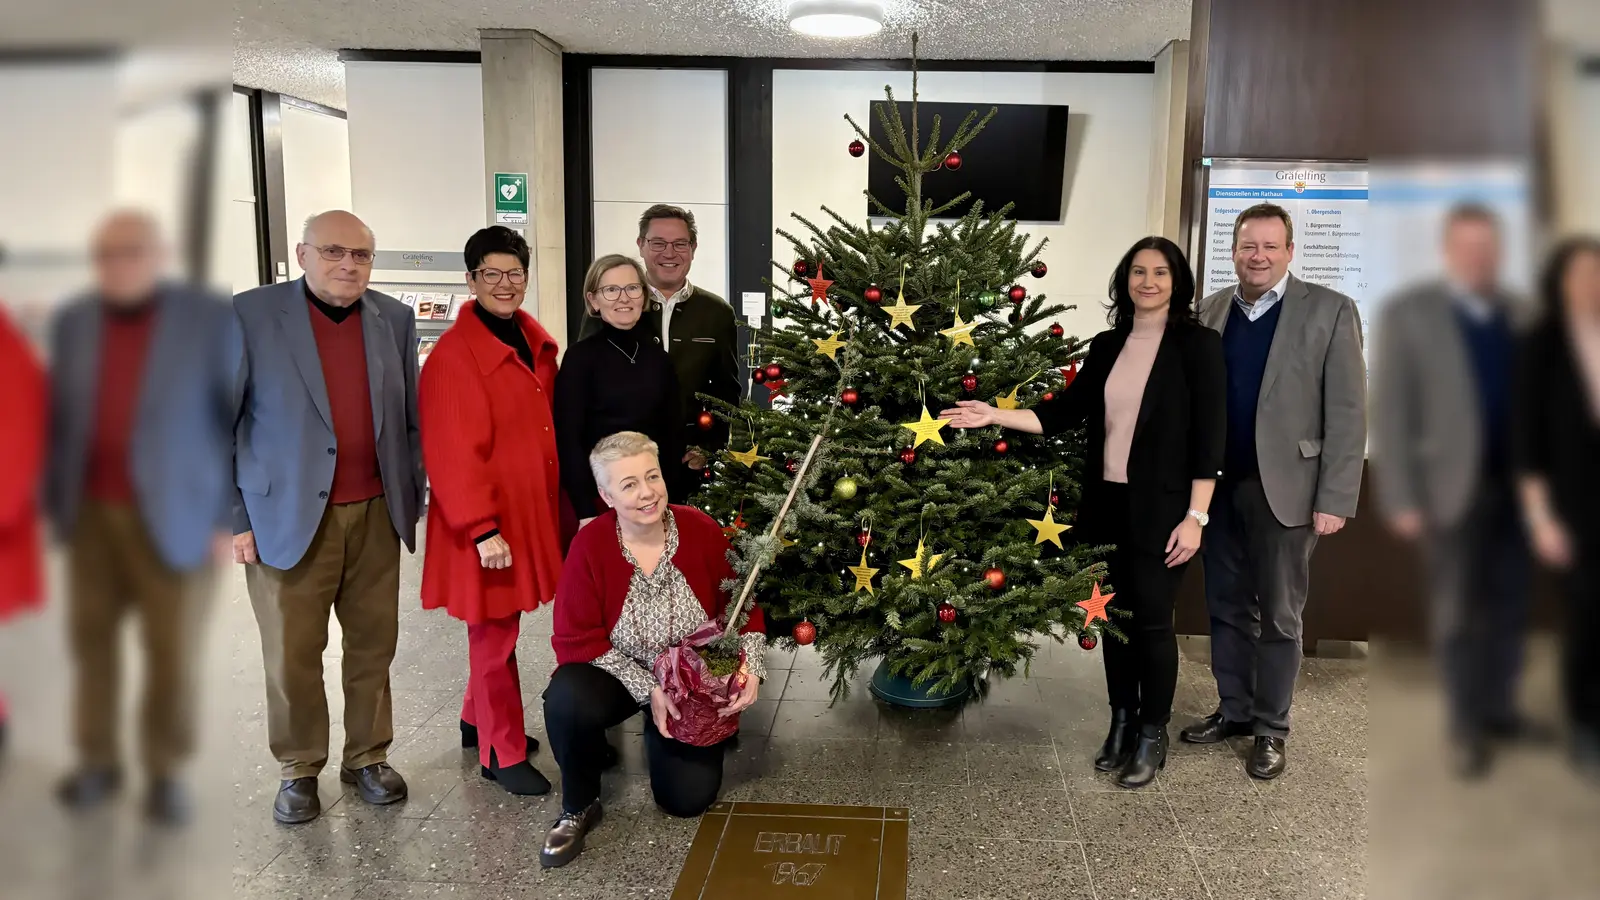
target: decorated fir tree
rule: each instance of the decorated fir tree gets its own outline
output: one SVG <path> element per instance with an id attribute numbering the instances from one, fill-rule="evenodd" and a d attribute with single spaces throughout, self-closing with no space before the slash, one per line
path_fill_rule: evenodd
<path id="1" fill-rule="evenodd" d="M 1066 309 L 1029 296 L 1023 276 L 1044 274 L 1043 240 L 1031 246 L 1002 209 L 989 211 L 976 202 L 959 220 L 936 220 L 967 197 L 938 208 L 922 198 L 922 178 L 942 166 L 961 166 L 960 152 L 996 113 L 970 113 L 947 139 L 937 115 L 924 142 L 919 135 L 915 70 L 911 121 L 902 121 L 891 89 L 875 108 L 888 139 L 881 145 L 851 119 L 861 144 L 900 170 L 901 209 L 870 196 L 884 224 L 858 224 L 825 207 L 825 227 L 796 215 L 804 235 L 778 232 L 792 244 L 796 262 L 774 281 L 774 328 L 751 348 L 756 392 L 771 392 L 774 408 L 726 405 L 706 397 L 709 412 L 732 425 L 730 448 L 713 464 L 700 503 L 734 538 L 741 577 L 758 567 L 755 592 L 780 642 L 816 643 L 839 698 L 862 663 L 875 661 L 936 699 L 955 697 L 1028 663 L 1042 638 L 1075 639 L 1088 648 L 1113 626 L 1084 609 L 1103 570 L 1104 548 L 1075 547 L 1069 529 L 1082 475 L 1082 436 L 1048 439 L 990 429 L 963 431 L 945 426 L 937 414 L 959 398 L 1027 407 L 1062 388 L 1084 346 L 1050 321 Z M 815 435 L 822 440 L 777 534 L 772 529 Z M 966 165 L 1004 165 L 1004 160 L 969 160 Z"/>

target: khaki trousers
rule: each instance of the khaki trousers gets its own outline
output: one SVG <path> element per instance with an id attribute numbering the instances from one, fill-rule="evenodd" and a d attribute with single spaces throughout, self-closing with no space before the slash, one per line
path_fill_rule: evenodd
<path id="1" fill-rule="evenodd" d="M 75 737 L 82 764 L 97 767 L 120 766 L 121 637 L 124 620 L 130 612 L 138 618 L 146 672 L 140 715 L 140 745 L 143 765 L 151 778 L 170 777 L 195 751 L 198 682 L 203 628 L 215 584 L 213 569 L 208 565 L 189 573 L 172 570 L 162 559 L 135 507 L 85 500 L 69 545 L 68 635 L 75 667 L 74 704 Z"/>
<path id="2" fill-rule="evenodd" d="M 305 555 L 293 568 L 283 570 L 260 564 L 246 566 L 246 584 L 261 634 L 266 678 L 269 747 L 280 764 L 283 780 L 316 776 L 328 762 L 329 716 L 324 686 L 322 660 L 327 644 L 330 611 L 337 616 L 343 632 L 342 663 L 345 732 L 342 765 L 353 770 L 385 761 L 394 736 L 389 671 L 397 646 L 400 542 L 389 517 L 386 501 L 381 498 L 328 507 Z"/>

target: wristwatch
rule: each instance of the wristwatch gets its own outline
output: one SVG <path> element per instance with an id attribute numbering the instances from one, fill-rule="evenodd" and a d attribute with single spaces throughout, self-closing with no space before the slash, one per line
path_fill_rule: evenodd
<path id="1" fill-rule="evenodd" d="M 1195 519 L 1202 527 L 1206 527 L 1209 523 L 1209 514 L 1193 509 L 1188 509 L 1187 515 Z"/>

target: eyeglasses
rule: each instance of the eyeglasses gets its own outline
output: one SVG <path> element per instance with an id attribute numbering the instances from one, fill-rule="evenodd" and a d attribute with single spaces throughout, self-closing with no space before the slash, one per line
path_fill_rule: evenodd
<path id="1" fill-rule="evenodd" d="M 527 279 L 527 273 L 525 269 L 502 270 L 491 268 L 482 268 L 472 271 L 476 278 L 489 285 L 499 284 L 503 278 L 513 285 L 523 285 Z"/>
<path id="2" fill-rule="evenodd" d="M 678 253 L 686 253 L 694 246 L 693 242 L 686 240 L 680 240 L 669 242 L 660 238 L 647 241 L 646 245 L 652 252 L 657 253 L 665 252 L 669 248 Z"/>
<path id="3" fill-rule="evenodd" d="M 624 294 L 630 299 L 641 299 L 644 295 L 644 285 L 637 283 L 633 283 L 626 285 L 606 285 L 599 287 L 595 293 L 608 302 L 616 303 Z"/>
<path id="4" fill-rule="evenodd" d="M 366 249 L 352 249 L 336 245 L 316 246 L 319 255 L 325 260 L 331 262 L 340 262 L 348 254 L 353 261 L 361 265 L 366 265 L 372 263 L 374 254 L 372 250 Z"/>

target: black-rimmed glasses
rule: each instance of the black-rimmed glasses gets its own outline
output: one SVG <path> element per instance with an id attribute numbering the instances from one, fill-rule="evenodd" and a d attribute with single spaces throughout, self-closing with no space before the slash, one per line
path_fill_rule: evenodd
<path id="1" fill-rule="evenodd" d="M 348 255 L 357 264 L 366 265 L 372 263 L 374 255 L 373 251 L 369 249 L 353 249 L 336 245 L 316 246 L 319 255 L 325 260 L 331 262 L 340 262 Z"/>
<path id="2" fill-rule="evenodd" d="M 476 278 L 489 285 L 497 285 L 504 279 L 513 285 L 521 285 L 526 283 L 528 272 L 524 269 L 502 270 L 491 268 L 482 268 L 472 271 Z"/>

